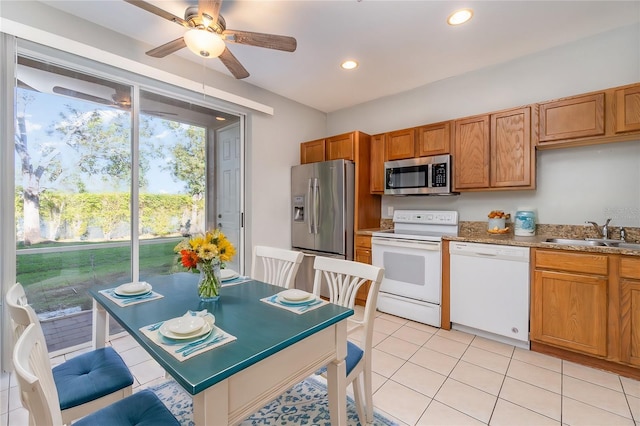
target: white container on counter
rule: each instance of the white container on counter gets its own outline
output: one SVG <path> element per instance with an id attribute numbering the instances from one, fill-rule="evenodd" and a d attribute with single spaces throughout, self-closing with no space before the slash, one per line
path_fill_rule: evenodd
<path id="1" fill-rule="evenodd" d="M 506 219 L 504 218 L 492 218 L 488 219 L 488 230 L 493 231 L 501 230 L 501 229 L 505 228 L 506 224 Z"/>
<path id="2" fill-rule="evenodd" d="M 515 215 L 514 222 L 514 235 L 519 236 L 534 236 L 536 231 L 536 217 L 534 209 L 524 209 L 524 208 L 517 211 Z"/>

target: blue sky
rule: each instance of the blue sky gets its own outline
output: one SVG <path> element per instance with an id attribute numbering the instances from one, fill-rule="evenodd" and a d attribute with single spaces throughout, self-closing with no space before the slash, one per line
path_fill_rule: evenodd
<path id="1" fill-rule="evenodd" d="M 41 149 L 49 147 L 60 151 L 59 157 L 65 169 L 73 168 L 76 163 L 77 154 L 64 143 L 62 135 L 52 131 L 57 123 L 62 120 L 60 113 L 66 110 L 66 104 L 78 110 L 87 112 L 99 109 L 102 113 L 103 120 L 107 121 L 112 120 L 119 111 L 113 108 L 64 96 L 30 91 L 25 91 L 34 99 L 25 107 L 19 95 L 18 97 L 17 116 L 24 115 L 27 129 L 29 153 L 32 158 L 34 167 L 41 163 L 42 156 Z M 147 176 L 148 185 L 147 192 L 154 193 L 183 193 L 184 184 L 180 182 L 175 182 L 168 172 L 163 171 L 161 167 L 166 160 L 159 159 L 151 161 L 151 168 Z M 161 119 L 149 117 L 153 134 L 153 143 L 168 146 L 174 144 L 176 140 L 174 135 L 162 126 Z M 116 189 L 113 184 L 104 182 L 98 178 L 84 181 L 89 192 L 112 191 Z M 41 181 L 41 185 L 55 189 L 66 189 L 58 182 L 50 182 L 45 175 Z M 16 183 L 22 185 L 20 160 L 16 154 Z M 120 188 L 121 191 L 129 188 Z"/>

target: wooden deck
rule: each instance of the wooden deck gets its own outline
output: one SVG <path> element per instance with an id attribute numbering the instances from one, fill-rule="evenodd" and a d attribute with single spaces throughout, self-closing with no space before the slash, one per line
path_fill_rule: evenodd
<path id="1" fill-rule="evenodd" d="M 83 311 L 76 313 L 56 318 L 41 320 L 41 324 L 47 343 L 47 348 L 50 353 L 58 351 L 67 348 L 91 342 L 92 336 L 92 311 Z M 118 333 L 123 330 L 118 324 L 111 320 L 110 325 L 110 334 Z"/>

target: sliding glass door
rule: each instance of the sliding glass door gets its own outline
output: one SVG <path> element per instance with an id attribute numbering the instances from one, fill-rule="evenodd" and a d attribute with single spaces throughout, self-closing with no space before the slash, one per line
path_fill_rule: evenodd
<path id="1" fill-rule="evenodd" d="M 15 189 L 17 279 L 25 288 L 28 300 L 40 317 L 50 352 L 85 344 L 91 340 L 91 299 L 86 290 L 96 284 L 118 284 L 181 271 L 173 250 L 179 239 L 222 225 L 236 247 L 241 245 L 240 187 L 241 153 L 240 118 L 134 83 L 129 84 L 35 59 L 18 57 L 16 88 Z M 238 263 L 229 266 L 239 271 Z"/>

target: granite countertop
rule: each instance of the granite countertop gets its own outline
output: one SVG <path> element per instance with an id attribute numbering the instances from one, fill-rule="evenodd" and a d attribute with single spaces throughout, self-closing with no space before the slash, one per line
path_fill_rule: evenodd
<path id="1" fill-rule="evenodd" d="M 444 236 L 443 240 L 481 243 L 488 244 L 497 244 L 517 246 L 566 250 L 610 254 L 619 254 L 640 256 L 640 250 L 601 246 L 568 245 L 546 242 L 547 239 L 556 238 L 576 239 L 581 240 L 587 238 L 597 238 L 592 228 L 578 225 L 537 225 L 536 236 L 526 237 L 516 236 L 511 232 L 504 234 L 488 234 L 487 229 L 487 222 L 460 222 L 458 236 Z M 393 223 L 389 220 L 382 220 L 380 228 L 363 229 L 355 231 L 356 235 L 372 236 L 373 232 L 393 228 Z M 640 241 L 640 228 L 626 228 L 630 242 Z M 611 235 L 613 239 L 619 238 L 619 228 L 611 228 Z"/>
<path id="2" fill-rule="evenodd" d="M 355 231 L 356 236 L 357 235 L 372 236 L 373 232 L 377 232 L 382 230 L 382 228 L 372 228 L 368 229 L 363 229 Z"/>
<path id="3" fill-rule="evenodd" d="M 593 246 L 558 244 L 546 242 L 547 239 L 554 238 L 581 239 L 590 238 L 596 238 L 596 235 L 591 235 L 589 229 L 582 226 L 562 225 L 540 225 L 535 236 L 526 237 L 516 236 L 512 233 L 502 234 L 489 234 L 486 229 L 487 227 L 486 222 L 466 222 L 460 224 L 459 233 L 457 237 L 449 236 L 443 238 L 444 240 L 470 242 L 489 244 L 498 244 L 516 246 L 554 249 L 578 251 L 595 253 L 618 254 L 640 256 L 640 250 L 601 246 Z M 636 229 L 631 228 L 633 234 L 636 235 Z"/>

